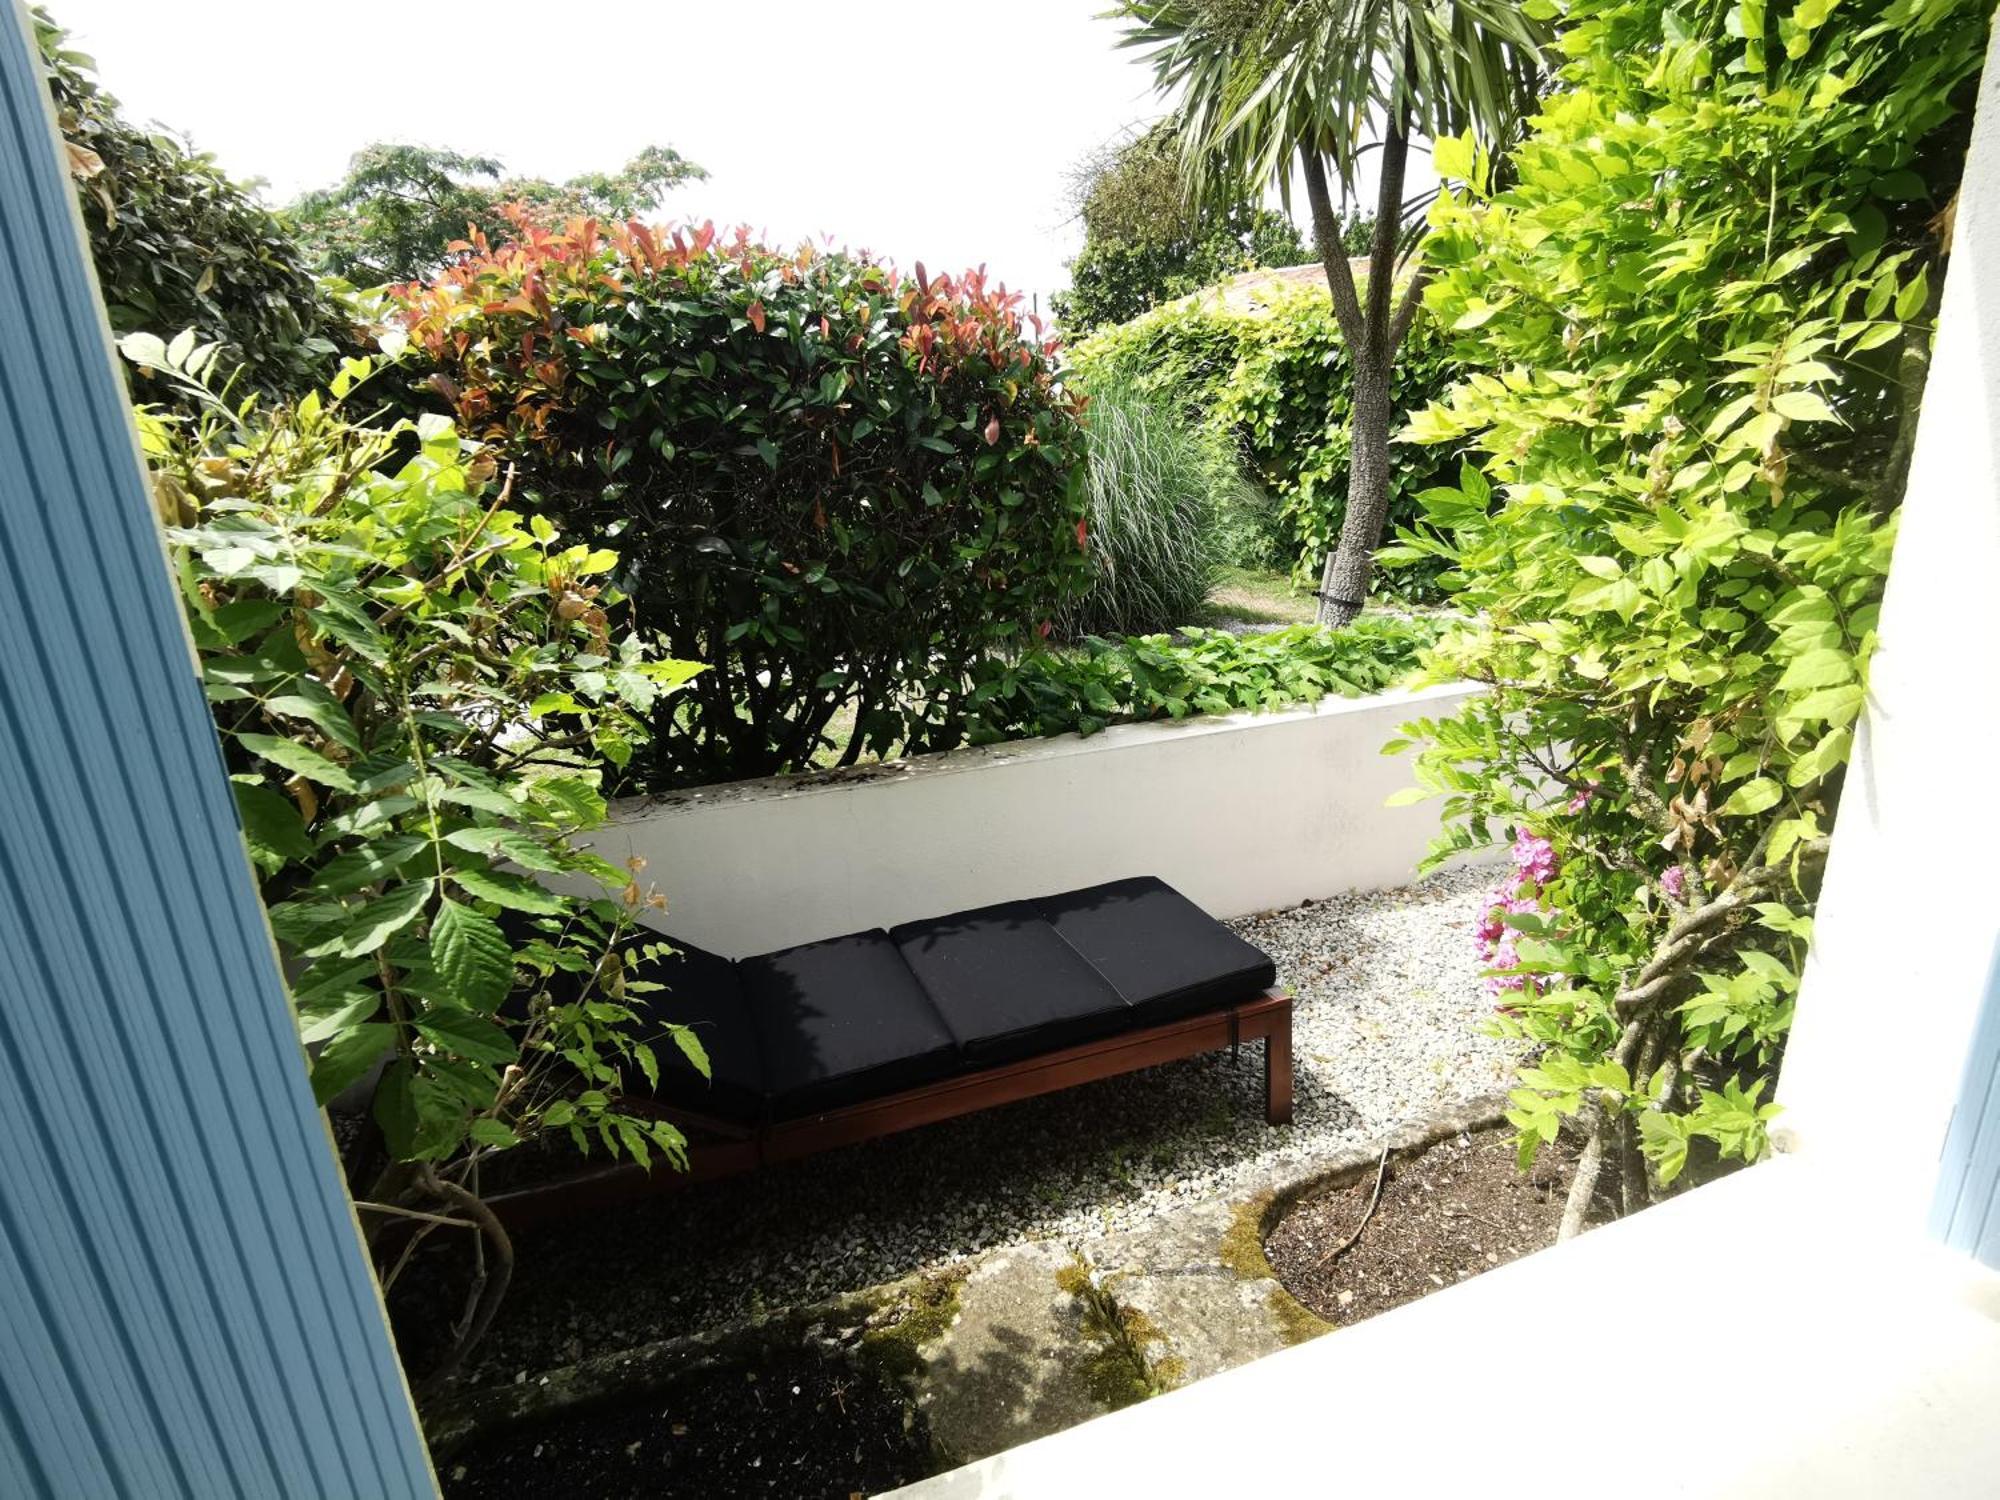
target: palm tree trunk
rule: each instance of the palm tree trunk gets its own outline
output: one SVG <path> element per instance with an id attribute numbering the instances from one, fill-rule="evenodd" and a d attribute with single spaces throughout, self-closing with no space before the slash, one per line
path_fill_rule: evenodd
<path id="1" fill-rule="evenodd" d="M 1327 555 L 1322 577 L 1317 616 L 1320 622 L 1342 629 L 1353 621 L 1365 605 L 1376 549 L 1384 529 L 1390 489 L 1389 430 L 1393 414 L 1389 396 L 1389 372 L 1386 361 L 1358 357 L 1353 361 L 1350 421 L 1350 464 L 1347 500 L 1338 546 Z"/>
<path id="2" fill-rule="evenodd" d="M 1392 313 L 1398 240 L 1409 146 L 1407 113 L 1397 114 L 1383 140 L 1377 214 L 1365 289 L 1358 300 L 1341 249 L 1323 172 L 1310 157 L 1306 179 L 1319 247 L 1349 351 L 1351 379 L 1350 464 L 1347 501 L 1338 546 L 1326 559 L 1319 596 L 1318 620 L 1340 629 L 1361 613 L 1387 516 L 1390 489 L 1389 434 L 1393 414 L 1389 384 L 1404 319 Z M 1353 311 L 1342 313 L 1343 300 Z"/>

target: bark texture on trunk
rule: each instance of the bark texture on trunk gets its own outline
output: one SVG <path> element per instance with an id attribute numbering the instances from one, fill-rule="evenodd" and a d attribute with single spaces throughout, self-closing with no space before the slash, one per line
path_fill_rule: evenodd
<path id="1" fill-rule="evenodd" d="M 1391 419 L 1387 370 L 1367 369 L 1358 358 L 1353 366 L 1350 467 L 1347 504 L 1337 547 L 1328 554 L 1322 576 L 1318 614 L 1321 622 L 1344 628 L 1358 616 L 1365 602 L 1377 546 L 1385 524 L 1389 492 L 1389 427 Z"/>
<path id="2" fill-rule="evenodd" d="M 1364 607 L 1376 552 L 1386 523 L 1390 489 L 1389 436 L 1393 413 L 1389 388 L 1396 352 L 1414 314 L 1420 282 L 1412 281 L 1399 306 L 1393 291 L 1409 145 L 1407 113 L 1394 119 L 1383 141 L 1377 212 L 1366 283 L 1358 292 L 1340 238 L 1340 226 L 1321 159 L 1310 149 L 1302 150 L 1302 162 L 1317 249 L 1328 278 L 1337 320 L 1349 350 L 1351 378 L 1350 434 L 1351 450 L 1347 502 L 1338 544 L 1326 559 L 1319 593 L 1318 620 L 1339 628 L 1351 623 Z"/>

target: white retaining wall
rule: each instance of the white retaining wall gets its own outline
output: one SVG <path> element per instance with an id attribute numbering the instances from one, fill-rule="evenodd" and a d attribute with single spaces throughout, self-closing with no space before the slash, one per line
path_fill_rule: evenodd
<path id="1" fill-rule="evenodd" d="M 1352 890 L 1392 887 L 1408 880 L 1437 829 L 1438 802 L 1390 808 L 1384 800 L 1412 782 L 1407 760 L 1380 752 L 1410 718 L 1447 716 L 1476 689 L 1452 686 L 1355 700 L 1334 698 L 1307 710 L 1116 727 L 1086 740 L 1071 736 L 928 756 L 848 771 L 732 784 L 620 805 L 592 845 L 608 859 L 646 858 L 644 874 L 671 902 L 665 930 L 731 957 L 851 931 L 1138 874 L 1158 875 L 1218 916 L 1235 916 Z"/>

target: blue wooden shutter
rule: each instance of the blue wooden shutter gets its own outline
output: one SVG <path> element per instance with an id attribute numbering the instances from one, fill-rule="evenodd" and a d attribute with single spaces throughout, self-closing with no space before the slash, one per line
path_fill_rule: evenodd
<path id="1" fill-rule="evenodd" d="M 148 497 L 24 11 L 0 14 L 0 1496 L 419 1497 L 436 1489 L 321 1117 L 314 1106 Z"/>

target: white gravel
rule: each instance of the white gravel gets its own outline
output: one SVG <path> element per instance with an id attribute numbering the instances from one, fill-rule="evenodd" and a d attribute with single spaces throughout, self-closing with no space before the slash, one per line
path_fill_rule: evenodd
<path id="1" fill-rule="evenodd" d="M 1196 1058 L 651 1201 L 523 1239 L 515 1286 L 475 1378 L 509 1378 L 514 1371 L 715 1325 L 755 1311 L 824 1298 L 1023 1239 L 1088 1239 L 1236 1187 L 1281 1164 L 1305 1168 L 1435 1111 L 1504 1087 L 1514 1050 L 1481 1030 L 1490 1013 L 1470 935 L 1492 872 L 1477 869 L 1439 875 L 1406 889 L 1335 898 L 1230 924 L 1272 955 L 1295 997 L 1295 1124 L 1274 1130 L 1263 1123 L 1261 1045 Z"/>

